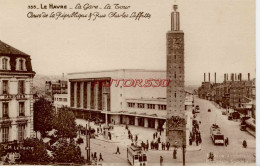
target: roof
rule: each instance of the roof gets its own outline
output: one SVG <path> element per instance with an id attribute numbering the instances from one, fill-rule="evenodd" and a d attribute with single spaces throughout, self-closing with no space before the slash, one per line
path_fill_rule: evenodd
<path id="1" fill-rule="evenodd" d="M 166 70 L 162 70 L 148 69 L 112 69 L 108 70 L 102 70 L 90 71 L 78 72 L 68 73 L 68 75 L 78 74 L 91 73 L 96 73 L 111 72 L 116 72 L 120 71 L 127 72 L 165 72 L 166 74 Z"/>
<path id="2" fill-rule="evenodd" d="M 21 55 L 30 56 L 13 47 L 5 43 L 0 40 L 0 54 L 8 54 L 13 55 L 11 54 Z"/>

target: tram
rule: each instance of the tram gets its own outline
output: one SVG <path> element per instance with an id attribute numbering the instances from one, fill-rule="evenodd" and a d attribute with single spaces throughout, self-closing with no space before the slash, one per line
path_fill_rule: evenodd
<path id="1" fill-rule="evenodd" d="M 134 166 L 147 166 L 147 157 L 145 152 L 143 151 L 141 146 L 140 146 L 131 145 L 127 146 L 127 158 L 131 165 Z"/>

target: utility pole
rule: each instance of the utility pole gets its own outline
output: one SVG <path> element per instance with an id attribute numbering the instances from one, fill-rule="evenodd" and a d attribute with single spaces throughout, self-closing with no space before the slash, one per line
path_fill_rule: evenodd
<path id="1" fill-rule="evenodd" d="M 185 158 L 186 146 L 187 145 L 183 144 L 183 166 L 185 166 Z"/>
<path id="2" fill-rule="evenodd" d="M 86 151 L 87 159 L 87 163 L 90 163 L 90 124 L 88 119 L 88 124 L 86 124 Z"/>

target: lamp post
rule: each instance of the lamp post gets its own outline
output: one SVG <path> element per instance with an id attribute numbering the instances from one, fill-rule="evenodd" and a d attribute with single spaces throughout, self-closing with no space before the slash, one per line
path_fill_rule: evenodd
<path id="1" fill-rule="evenodd" d="M 90 133 L 91 135 L 90 131 L 91 133 L 90 123 L 88 119 L 88 124 L 86 124 L 86 151 L 87 159 L 87 163 L 90 163 Z"/>

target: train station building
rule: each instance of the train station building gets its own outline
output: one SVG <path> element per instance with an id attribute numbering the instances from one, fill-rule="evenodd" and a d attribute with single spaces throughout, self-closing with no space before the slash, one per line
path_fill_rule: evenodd
<path id="1" fill-rule="evenodd" d="M 162 128 L 166 120 L 167 112 L 166 90 L 167 90 L 168 83 L 166 79 L 166 71 L 162 70 L 148 70 L 126 69 L 119 70 L 112 70 L 88 72 L 70 73 L 68 75 L 68 104 L 73 110 L 77 118 L 89 119 L 88 118 L 93 120 L 98 119 L 104 121 L 107 113 L 107 117 L 108 123 L 117 124 L 126 124 L 152 128 Z M 185 110 L 191 110 L 193 106 L 193 97 L 191 93 L 186 92 Z"/>

